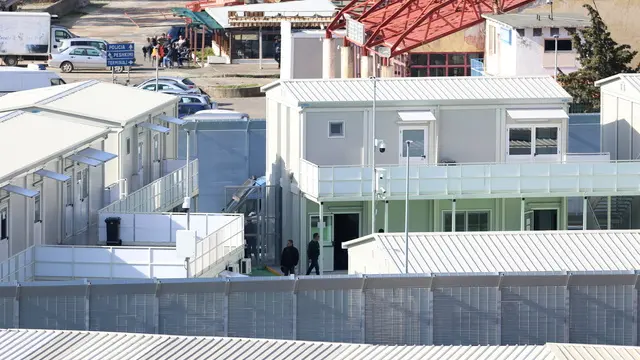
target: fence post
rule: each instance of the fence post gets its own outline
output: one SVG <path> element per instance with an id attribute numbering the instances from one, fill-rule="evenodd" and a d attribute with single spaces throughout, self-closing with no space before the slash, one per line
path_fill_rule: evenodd
<path id="1" fill-rule="evenodd" d="M 367 277 L 366 275 L 362 275 L 363 281 L 362 279 L 361 293 L 362 291 L 361 312 L 361 343 L 365 344 L 366 342 L 366 293 Z"/>
<path id="2" fill-rule="evenodd" d="M 292 334 L 292 340 L 297 340 L 297 317 L 298 307 L 297 303 L 298 283 L 298 278 L 294 275 L 294 280 L 292 292 L 292 306 L 293 312 L 292 316 L 293 322 L 292 320 L 293 325 Z"/>
<path id="3" fill-rule="evenodd" d="M 565 303 L 564 309 L 565 307 L 564 322 L 564 338 L 562 342 L 566 343 L 570 343 L 570 290 L 569 286 L 571 275 L 570 273 L 567 273 L 566 282 L 564 287 L 565 289 L 565 294 L 564 299 Z"/>
<path id="4" fill-rule="evenodd" d="M 17 280 L 15 283 L 16 289 L 14 300 L 13 328 L 20 328 L 20 294 L 21 286 L 20 284 Z"/>
<path id="5" fill-rule="evenodd" d="M 229 302 L 230 284 L 230 280 L 228 277 L 226 280 L 223 307 L 223 326 L 224 336 L 227 337 L 229 336 Z"/>
<path id="6" fill-rule="evenodd" d="M 430 274 L 429 282 L 427 287 L 428 291 L 427 319 L 428 323 L 428 334 L 427 345 L 433 345 L 434 341 L 434 316 L 433 287 L 434 279 L 432 274 Z"/>
<path id="7" fill-rule="evenodd" d="M 160 307 L 159 300 L 161 285 L 161 281 L 157 279 L 155 279 L 156 287 L 155 291 L 154 304 L 154 324 L 155 332 L 156 334 L 160 334 Z"/>
<path id="8" fill-rule="evenodd" d="M 89 331 L 90 329 L 90 289 L 91 283 L 86 279 L 84 280 L 86 288 L 85 293 L 85 330 Z"/>
<path id="9" fill-rule="evenodd" d="M 496 316 L 496 343 L 491 345 L 502 345 L 501 333 L 501 329 L 502 323 L 501 324 L 502 316 L 502 312 L 501 314 L 502 306 L 501 308 L 502 299 L 501 286 L 504 275 L 500 273 L 498 280 L 496 288 Z"/>

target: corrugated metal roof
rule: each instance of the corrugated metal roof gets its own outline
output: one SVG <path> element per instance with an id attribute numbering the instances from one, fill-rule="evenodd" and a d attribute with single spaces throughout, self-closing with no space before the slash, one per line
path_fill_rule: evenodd
<path id="1" fill-rule="evenodd" d="M 45 163 L 65 153 L 72 151 L 76 147 L 87 145 L 104 134 L 108 133 L 110 129 L 100 126 L 94 126 L 57 119 L 41 112 L 36 114 L 32 113 L 14 112 L 19 115 L 3 121 L 0 117 L 0 154 L 3 154 L 0 163 L 0 183 L 7 181 L 19 174 L 32 170 L 34 166 L 41 166 Z"/>
<path id="2" fill-rule="evenodd" d="M 113 360 L 118 359 L 155 360 L 210 359 L 243 360 L 319 359 L 326 360 L 405 360 L 415 359 L 434 360 L 452 360 L 456 359 L 477 360 L 589 360 L 605 358 L 640 359 L 640 348 L 634 347 L 571 344 L 557 344 L 517 346 L 386 346 L 280 340 L 212 337 L 193 337 L 164 335 L 51 330 L 3 329 L 0 333 L 0 358 L 4 360 L 83 360 L 88 359 Z"/>
<path id="3" fill-rule="evenodd" d="M 516 28 L 537 28 L 554 27 L 585 28 L 591 26 L 590 18 L 580 14 L 554 14 L 552 19 L 546 14 L 529 14 L 515 13 L 513 14 L 483 14 L 482 17 L 486 19 L 490 19 L 503 24 Z"/>
<path id="4" fill-rule="evenodd" d="M 466 273 L 511 272 L 598 271 L 629 271 L 640 270 L 640 230 L 622 230 L 620 231 L 564 231 L 544 232 L 540 231 L 520 232 L 418 233 L 410 233 L 409 254 L 410 271 L 414 273 Z M 373 235 L 382 251 L 396 264 L 399 273 L 403 273 L 405 268 L 404 233 L 380 233 Z M 356 240 L 350 246 L 357 245 Z"/>
<path id="5" fill-rule="evenodd" d="M 56 110 L 94 116 L 123 125 L 144 115 L 155 109 L 178 104 L 178 98 L 174 96 L 110 83 L 95 81 L 87 81 L 16 92 L 0 97 L 0 112 L 7 109 L 39 103 Z"/>
<path id="6" fill-rule="evenodd" d="M 418 101 L 423 102 L 445 102 L 482 101 L 488 103 L 500 103 L 517 100 L 571 102 L 571 96 L 552 78 L 548 76 L 514 77 L 477 77 L 437 77 L 415 78 L 393 78 L 377 80 L 376 101 L 381 102 Z M 266 92 L 281 85 L 283 92 L 281 96 L 284 99 L 291 98 L 300 104 L 320 102 L 371 102 L 373 98 L 373 81 L 368 79 L 310 79 L 306 80 L 281 80 L 265 86 L 261 89 Z"/>

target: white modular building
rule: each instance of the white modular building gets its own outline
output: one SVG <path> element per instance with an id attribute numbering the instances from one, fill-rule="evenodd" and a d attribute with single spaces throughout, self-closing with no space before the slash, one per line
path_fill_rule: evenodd
<path id="1" fill-rule="evenodd" d="M 41 243 L 91 244 L 97 241 L 98 210 L 121 197 L 164 175 L 163 170 L 167 159 L 175 159 L 177 152 L 177 130 L 182 121 L 177 118 L 177 97 L 96 81 L 87 81 L 70 84 L 11 93 L 0 98 L 0 144 L 2 156 L 0 176 L 0 213 L 2 217 L 1 238 L 0 248 L 7 249 L 4 256 L 10 256 L 31 245 Z"/>

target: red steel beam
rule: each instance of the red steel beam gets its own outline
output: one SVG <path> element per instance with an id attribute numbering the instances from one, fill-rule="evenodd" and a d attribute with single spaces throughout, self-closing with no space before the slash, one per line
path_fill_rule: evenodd
<path id="1" fill-rule="evenodd" d="M 376 28 L 373 32 L 368 38 L 363 46 L 371 46 L 373 42 L 382 29 L 388 25 L 391 22 L 406 9 L 411 5 L 415 3 L 418 0 L 405 0 L 405 2 L 395 11 L 381 23 Z M 361 18 L 367 18 L 364 13 Z"/>

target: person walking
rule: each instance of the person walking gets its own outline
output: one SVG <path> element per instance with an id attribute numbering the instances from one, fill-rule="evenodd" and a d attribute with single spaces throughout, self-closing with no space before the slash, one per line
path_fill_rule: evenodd
<path id="1" fill-rule="evenodd" d="M 299 252 L 297 248 L 293 244 L 293 240 L 289 239 L 286 247 L 282 250 L 281 259 L 281 269 L 285 276 L 291 275 L 295 275 L 295 268 L 298 264 L 299 260 Z"/>
<path id="2" fill-rule="evenodd" d="M 278 63 L 278 67 L 280 70 L 281 54 L 281 44 L 280 39 L 281 38 L 277 37 L 274 42 L 274 57 L 275 61 Z"/>
<path id="3" fill-rule="evenodd" d="M 315 268 L 316 275 L 320 275 L 319 268 L 318 259 L 320 255 L 319 233 L 314 233 L 312 239 L 309 243 L 307 249 L 307 254 L 309 265 L 306 275 L 310 275 L 313 268 Z"/>

